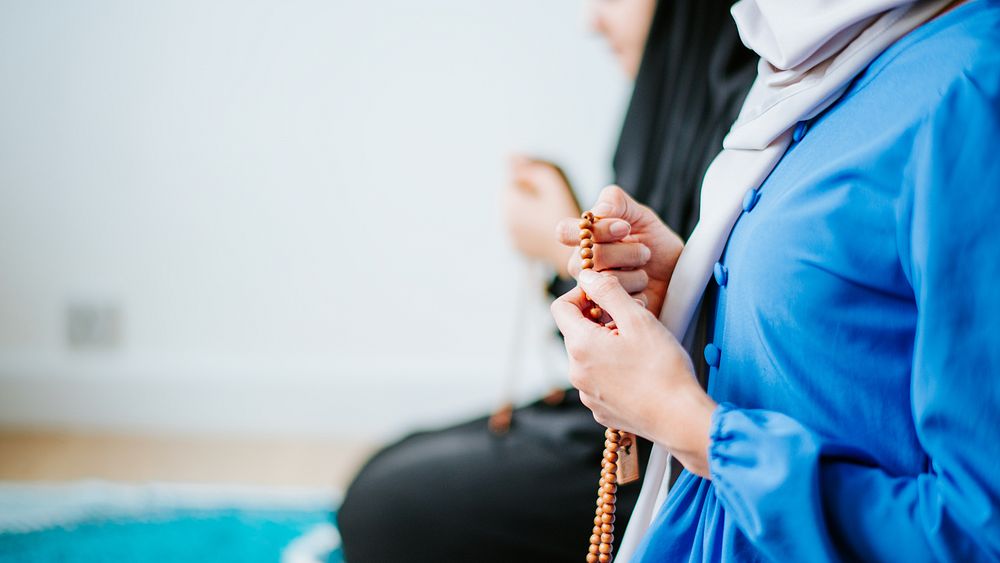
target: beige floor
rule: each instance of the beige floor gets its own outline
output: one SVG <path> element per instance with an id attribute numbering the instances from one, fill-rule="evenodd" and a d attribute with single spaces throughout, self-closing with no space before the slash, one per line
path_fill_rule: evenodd
<path id="1" fill-rule="evenodd" d="M 23 431 L 0 431 L 0 480 L 33 481 L 62 481 L 93 478 L 129 482 L 158 481 L 224 483 L 287 486 L 332 486 L 342 489 L 372 450 L 372 446 L 313 439 L 244 439 L 200 438 Z"/>

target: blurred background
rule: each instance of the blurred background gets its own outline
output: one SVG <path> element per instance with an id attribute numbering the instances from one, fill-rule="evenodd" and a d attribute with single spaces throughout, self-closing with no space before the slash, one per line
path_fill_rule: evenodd
<path id="1" fill-rule="evenodd" d="M 585 206 L 611 176 L 609 165 L 630 87 L 604 43 L 588 29 L 581 0 L 470 2 L 458 0 L 137 2 L 102 0 L 0 1 L 0 478 L 8 484 L 80 480 L 196 482 L 342 488 L 361 460 L 380 443 L 407 431 L 487 411 L 500 401 L 507 372 L 520 371 L 517 395 L 527 397 L 548 387 L 543 347 L 552 329 L 540 288 L 524 287 L 526 265 L 507 241 L 498 204 L 510 154 L 520 152 L 551 159 L 566 168 Z M 522 366 L 510 365 L 518 332 L 527 334 Z"/>

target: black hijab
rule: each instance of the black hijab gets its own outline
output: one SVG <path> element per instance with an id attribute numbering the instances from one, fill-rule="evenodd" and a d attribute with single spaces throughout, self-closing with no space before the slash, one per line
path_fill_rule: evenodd
<path id="1" fill-rule="evenodd" d="M 617 184 L 655 211 L 673 229 L 686 239 L 697 223 L 701 182 L 710 162 L 722 150 L 722 140 L 734 121 L 756 73 L 757 56 L 743 46 L 729 11 L 733 0 L 659 0 L 613 162 Z"/>

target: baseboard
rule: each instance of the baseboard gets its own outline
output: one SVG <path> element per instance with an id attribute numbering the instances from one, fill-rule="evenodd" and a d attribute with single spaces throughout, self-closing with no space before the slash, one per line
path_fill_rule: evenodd
<path id="1" fill-rule="evenodd" d="M 323 358 L 306 361 L 241 360 L 210 358 L 166 359 L 148 358 L 114 359 L 0 354 L 0 426 L 21 428 L 146 433 L 276 436 L 287 435 L 335 437 L 348 435 L 360 439 L 384 439 L 416 428 L 439 425 L 484 413 L 497 405 L 505 367 L 494 358 L 451 358 L 446 361 L 432 358 Z M 545 386 L 527 383 L 545 381 L 537 373 L 522 376 L 521 394 L 528 396 Z"/>

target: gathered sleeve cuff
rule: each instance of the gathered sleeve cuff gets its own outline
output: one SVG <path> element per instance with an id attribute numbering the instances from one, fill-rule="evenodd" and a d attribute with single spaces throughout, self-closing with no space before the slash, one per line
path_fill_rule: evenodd
<path id="1" fill-rule="evenodd" d="M 944 468 L 914 476 L 896 476 L 888 474 L 860 452 L 826 442 L 813 431 L 787 415 L 773 411 L 740 409 L 722 402 L 713 413 L 708 454 L 709 470 L 717 499 L 747 539 L 772 560 L 836 561 L 840 560 L 973 561 L 987 560 L 997 556 L 998 496 L 994 484 L 973 481 L 963 472 Z M 976 457 L 980 465 L 994 465 L 988 456 Z M 953 492 L 956 483 L 967 490 L 964 495 Z M 945 480 L 939 473 L 951 474 Z"/>
<path id="2" fill-rule="evenodd" d="M 712 417 L 708 456 L 710 472 L 717 498 L 751 542 L 775 560 L 800 560 L 805 555 L 822 559 L 832 559 L 828 535 L 824 533 L 822 504 L 819 494 L 819 472 L 820 442 L 814 434 L 795 420 L 778 412 L 739 409 L 728 403 L 720 403 Z M 800 526 L 804 522 L 813 522 L 812 526 Z"/>

